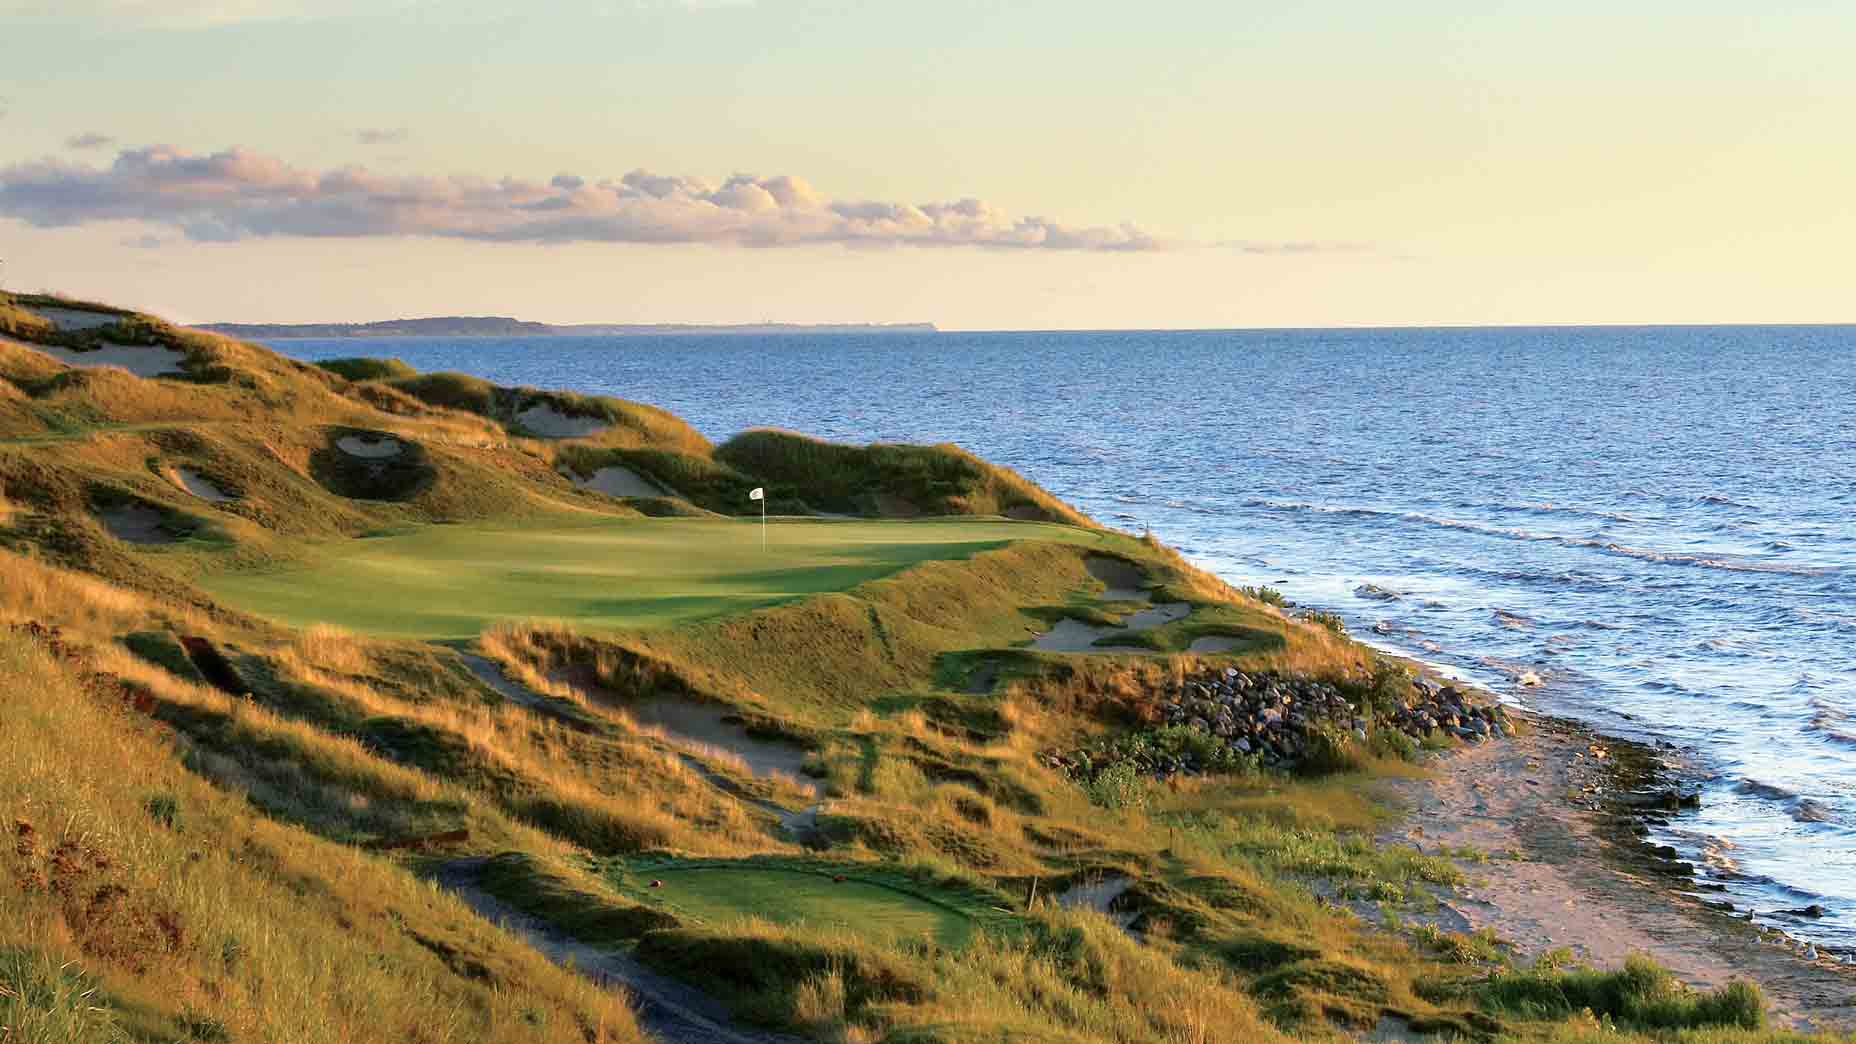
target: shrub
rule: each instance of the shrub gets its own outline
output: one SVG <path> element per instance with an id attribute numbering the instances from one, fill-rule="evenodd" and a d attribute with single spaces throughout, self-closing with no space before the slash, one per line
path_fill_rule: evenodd
<path id="1" fill-rule="evenodd" d="M 1304 609 L 1297 612 L 1297 618 L 1323 627 L 1335 635 L 1344 637 L 1348 634 L 1343 619 L 1336 613 L 1322 610 Z"/>
<path id="2" fill-rule="evenodd" d="M 1122 761 L 1101 772 L 1084 788 L 1093 803 L 1112 810 L 1140 807 L 1145 804 L 1147 793 L 1147 780 L 1130 761 Z"/>

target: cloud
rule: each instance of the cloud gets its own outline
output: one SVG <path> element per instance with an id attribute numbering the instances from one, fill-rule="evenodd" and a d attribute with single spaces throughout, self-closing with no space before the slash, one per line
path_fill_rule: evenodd
<path id="1" fill-rule="evenodd" d="M 115 138 L 97 132 L 87 132 L 67 138 L 65 144 L 68 149 L 82 150 L 106 147 L 115 144 Z"/>
<path id="2" fill-rule="evenodd" d="M 825 243 L 867 246 L 933 246 L 1066 251 L 1151 251 L 1166 245 L 1134 225 L 1078 226 L 1040 217 L 1013 217 L 976 198 L 919 204 L 829 199 L 799 177 L 737 174 L 717 184 L 705 179 L 635 171 L 616 179 L 593 180 L 564 173 L 545 183 L 512 178 L 390 176 L 356 166 L 320 171 L 295 167 L 273 157 L 242 149 L 196 155 L 168 145 L 122 151 L 108 167 L 48 160 L 0 168 L 0 214 L 41 227 L 67 227 L 107 221 L 143 221 L 174 228 L 193 241 L 222 242 L 275 237 L 439 237 L 502 242 L 706 243 L 770 248 Z"/>
<path id="3" fill-rule="evenodd" d="M 399 128 L 363 129 L 356 133 L 356 139 L 359 144 L 370 146 L 391 145 L 403 144 L 409 140 L 411 135 L 409 128 Z"/>

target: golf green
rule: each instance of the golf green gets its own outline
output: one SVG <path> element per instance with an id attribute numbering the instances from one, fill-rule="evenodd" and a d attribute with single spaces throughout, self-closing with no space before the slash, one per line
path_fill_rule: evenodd
<path id="1" fill-rule="evenodd" d="M 634 895 L 649 904 L 714 927 L 751 915 L 778 924 L 820 929 L 844 929 L 872 939 L 931 938 L 943 946 L 960 946 L 968 940 L 975 926 L 970 918 L 951 908 L 888 885 L 852 878 L 840 881 L 825 873 L 746 865 L 657 869 L 650 872 L 659 885 Z"/>
<path id="2" fill-rule="evenodd" d="M 428 639 L 468 639 L 498 620 L 543 618 L 608 629 L 663 626 L 757 608 L 820 592 L 843 590 L 926 560 L 964 557 L 1021 538 L 1097 544 L 1105 535 L 1062 525 L 989 519 L 943 519 L 898 521 L 776 520 L 768 525 L 764 549 L 759 522 L 733 519 L 644 518 L 552 521 L 525 525 L 431 525 L 404 532 L 317 546 L 304 562 L 281 570 L 212 572 L 200 580 L 206 590 L 227 604 L 295 626 L 329 623 L 366 633 Z"/>

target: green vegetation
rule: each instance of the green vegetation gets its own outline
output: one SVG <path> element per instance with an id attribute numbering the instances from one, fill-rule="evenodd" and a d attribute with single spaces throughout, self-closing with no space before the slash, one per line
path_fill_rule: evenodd
<path id="1" fill-rule="evenodd" d="M 758 431 L 713 448 L 682 420 L 644 404 L 507 387 L 378 360 L 302 366 L 255 347 L 127 314 L 87 331 L 59 330 L 33 312 L 58 301 L 1 299 L 0 440 L 0 958 L 0 1039 L 43 1041 L 632 1041 L 644 1036 L 619 995 L 561 967 L 448 892 L 476 887 L 560 939 L 613 952 L 706 991 L 740 1021 L 831 1042 L 1334 1040 L 1391 1018 L 1450 1039 L 1771 1042 L 1750 987 L 1690 995 L 1657 968 L 1509 970 L 1507 946 L 1490 936 L 1373 928 L 1344 905 L 1376 902 L 1394 924 L 1462 881 L 1456 860 L 1374 842 L 1385 817 L 1363 783 L 1410 770 L 1411 749 L 1335 743 L 1294 778 L 1216 752 L 1191 730 L 1161 728 L 1157 693 L 1205 666 L 1190 646 L 1208 635 L 1237 639 L 1215 662 L 1331 679 L 1375 715 L 1409 694 L 1410 678 L 1323 621 L 1283 616 L 1277 592 L 1234 590 L 1156 542 L 1098 528 L 1024 479 L 951 447 L 847 446 Z M 1110 637 L 1141 652 L 1045 652 L 1029 641 L 1061 618 L 1114 628 L 1143 605 L 1102 599 L 1109 586 L 1180 604 L 1181 619 Z M 61 364 L 30 345 L 165 347 L 181 353 L 184 374 L 154 379 Z M 620 501 L 573 483 L 611 465 L 632 468 L 676 495 Z M 520 416 L 536 406 L 608 424 L 579 438 L 533 438 Z M 744 499 L 766 485 L 777 510 L 892 517 L 777 519 L 763 548 Z M 1156 784 L 1147 766 L 1184 753 L 1214 769 Z M 1084 768 L 1066 774 L 1039 756 L 1053 749 L 1089 752 Z"/>
<path id="2" fill-rule="evenodd" d="M 890 868 L 857 863 L 783 858 L 722 861 L 642 857 L 613 864 L 605 872 L 620 893 L 645 906 L 674 916 L 676 922 L 694 927 L 724 928 L 742 919 L 758 918 L 779 926 L 802 926 L 814 931 L 846 933 L 876 942 L 927 940 L 941 946 L 964 946 L 980 925 L 1004 921 L 994 910 L 1007 899 L 994 892 L 939 883 Z"/>
<path id="3" fill-rule="evenodd" d="M 383 635 L 469 639 L 500 620 L 553 618 L 596 629 L 660 627 L 766 606 L 825 591 L 842 590 L 924 561 L 966 556 L 1022 538 L 1094 543 L 1102 538 L 1087 531 L 1025 523 L 953 520 L 909 524 L 882 522 L 816 522 L 784 520 L 769 525 L 765 551 L 758 522 L 700 519 L 584 519 L 518 527 L 488 525 L 438 526 L 315 548 L 309 564 L 278 571 L 214 573 L 201 578 L 201 586 L 230 605 L 299 626 L 323 622 Z"/>
<path id="4" fill-rule="evenodd" d="M 323 360 L 314 364 L 349 381 L 386 380 L 409 378 L 417 374 L 417 369 L 397 358 L 355 357 Z"/>

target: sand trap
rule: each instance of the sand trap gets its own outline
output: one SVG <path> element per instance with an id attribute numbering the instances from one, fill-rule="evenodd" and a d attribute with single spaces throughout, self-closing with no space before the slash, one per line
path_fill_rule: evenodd
<path id="1" fill-rule="evenodd" d="M 600 467 L 590 478 L 570 476 L 577 486 L 617 498 L 651 498 L 668 497 L 676 495 L 629 468 L 618 466 Z"/>
<path id="2" fill-rule="evenodd" d="M 793 744 L 751 736 L 743 726 L 727 720 L 735 712 L 723 706 L 673 698 L 654 698 L 619 704 L 640 726 L 660 728 L 668 739 L 701 748 L 713 748 L 740 757 L 754 775 L 785 774 L 816 794 L 819 786 L 801 772 L 808 756 L 807 750 Z"/>
<path id="3" fill-rule="evenodd" d="M 171 470 L 171 476 L 177 485 L 196 497 L 214 503 L 228 503 L 239 499 L 199 473 L 190 469 L 178 467 Z"/>
<path id="4" fill-rule="evenodd" d="M 167 516 L 157 509 L 139 504 L 131 504 L 99 511 L 97 516 L 107 530 L 118 539 L 126 542 L 142 544 L 173 543 L 176 538 L 161 528 Z"/>
<path id="5" fill-rule="evenodd" d="M 67 365 L 82 368 L 116 367 L 140 377 L 151 377 L 182 372 L 182 353 L 169 348 L 114 345 L 87 351 L 77 351 L 54 347 L 34 345 L 34 349 Z"/>
<path id="6" fill-rule="evenodd" d="M 1123 628 L 1136 631 L 1149 629 L 1184 618 L 1190 614 L 1191 608 L 1190 603 L 1177 602 L 1156 604 L 1131 614 L 1123 620 Z"/>
<path id="7" fill-rule="evenodd" d="M 27 309 L 33 314 L 50 321 L 59 331 L 78 331 L 98 328 L 115 324 L 126 317 L 117 314 L 79 309 L 52 307 Z"/>
<path id="8" fill-rule="evenodd" d="M 1150 597 L 1146 590 L 1147 579 L 1143 571 L 1133 564 L 1120 559 L 1097 555 L 1092 555 L 1085 560 L 1085 565 L 1089 573 L 1107 587 L 1099 596 L 1103 601 L 1146 601 Z"/>
<path id="9" fill-rule="evenodd" d="M 1188 651 L 1193 653 L 1208 654 L 1213 654 L 1230 652 L 1242 644 L 1242 640 L 1234 637 L 1213 635 L 1197 638 L 1190 645 Z"/>
<path id="10" fill-rule="evenodd" d="M 529 407 L 519 412 L 515 418 L 522 426 L 535 435 L 544 438 L 570 438 L 583 437 L 603 432 L 612 426 L 603 417 L 579 417 L 563 414 L 550 404 L 540 403 Z"/>
<path id="11" fill-rule="evenodd" d="M 1071 618 L 1061 619 L 1047 632 L 1036 637 L 1032 643 L 1031 648 L 1049 651 L 1082 652 L 1151 652 L 1155 650 L 1137 646 L 1097 645 L 1099 639 L 1143 631 L 1182 619 L 1190 614 L 1191 605 L 1184 602 L 1154 604 L 1131 614 L 1118 626 L 1097 626 Z M 1138 598 L 1117 598 L 1116 601 L 1145 601 L 1148 596 L 1142 592 Z M 1104 562 L 1114 562 L 1109 559 L 1100 559 Z"/>
<path id="12" fill-rule="evenodd" d="M 460 653 L 459 658 L 473 675 L 498 694 L 514 702 L 527 706 L 539 708 L 546 706 L 546 700 L 526 687 L 508 678 L 502 666 L 486 657 L 474 654 Z"/>
<path id="13" fill-rule="evenodd" d="M 1073 652 L 1126 652 L 1149 653 L 1155 650 L 1133 646 L 1095 645 L 1098 639 L 1126 632 L 1123 628 L 1094 626 L 1075 619 L 1066 618 L 1061 620 L 1049 631 L 1037 636 L 1031 643 L 1031 648 L 1044 651 Z"/>
<path id="14" fill-rule="evenodd" d="M 1113 902 L 1127 891 L 1133 881 L 1122 875 L 1111 875 L 1092 881 L 1075 884 L 1057 896 L 1058 905 L 1065 909 L 1086 909 L 1093 910 L 1108 917 L 1125 931 L 1138 916 L 1137 912 L 1112 910 Z"/>
<path id="15" fill-rule="evenodd" d="M 398 440 L 388 436 L 344 436 L 337 441 L 337 448 L 350 456 L 365 459 L 385 459 L 399 456 L 402 451 L 402 445 Z"/>

